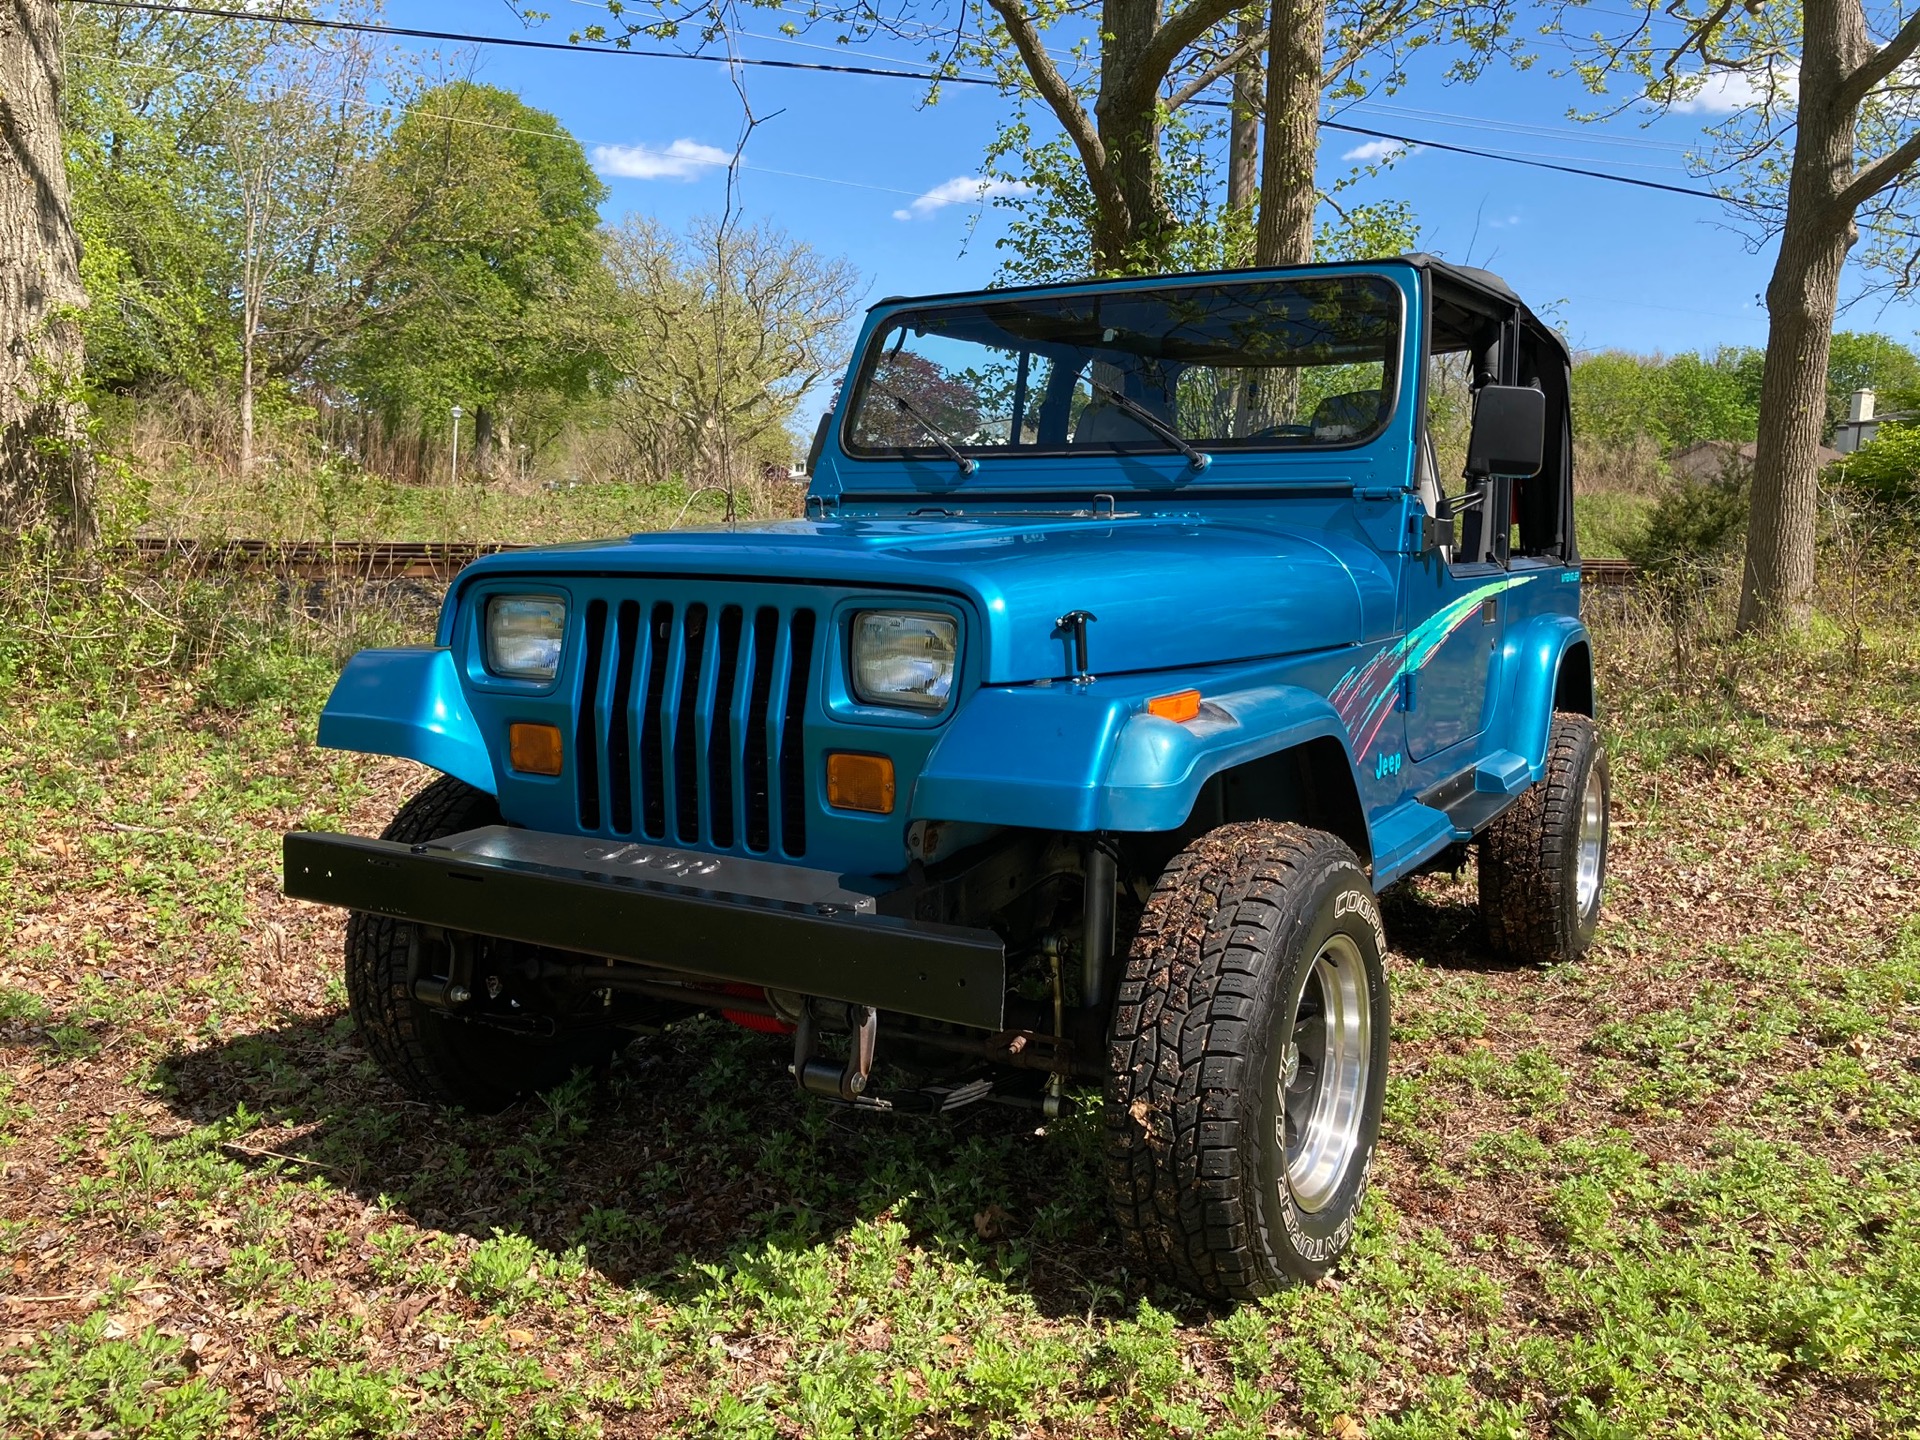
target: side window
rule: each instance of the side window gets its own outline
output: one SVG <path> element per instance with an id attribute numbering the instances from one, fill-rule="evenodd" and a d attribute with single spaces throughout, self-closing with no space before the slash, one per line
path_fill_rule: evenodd
<path id="1" fill-rule="evenodd" d="M 1565 360 L 1549 339 L 1523 330 L 1519 344 L 1520 382 L 1541 389 L 1546 397 L 1547 424 L 1542 469 L 1537 476 L 1516 483 L 1510 507 L 1510 544 L 1513 557 L 1559 563 L 1573 555 L 1571 528 L 1571 478 L 1570 379 Z"/>
<path id="2" fill-rule="evenodd" d="M 1487 374 L 1491 353 L 1483 333 L 1477 350 L 1466 333 L 1447 334 L 1437 328 L 1427 366 L 1425 433 L 1419 486 L 1423 504 L 1434 514 L 1442 497 L 1460 497 L 1466 484 L 1463 478 L 1472 419 L 1476 377 Z M 1496 503 L 1502 486 L 1494 485 L 1481 505 L 1459 512 L 1450 523 L 1451 535 L 1441 540 L 1442 557 L 1451 565 L 1503 563 L 1502 530 L 1485 508 Z"/>

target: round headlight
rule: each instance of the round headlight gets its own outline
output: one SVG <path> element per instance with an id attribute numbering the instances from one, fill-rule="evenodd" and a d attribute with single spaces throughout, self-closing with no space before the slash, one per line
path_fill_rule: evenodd
<path id="1" fill-rule="evenodd" d="M 486 644 L 487 666 L 493 674 L 508 678 L 546 682 L 554 679 L 558 672 L 566 624 L 566 601 L 554 596 L 494 596 L 488 603 L 486 614 Z"/>
<path id="2" fill-rule="evenodd" d="M 864 703 L 933 711 L 945 707 L 951 694 L 956 667 L 957 625 L 952 617 L 929 613 L 869 611 L 854 616 L 851 654 L 853 692 Z"/>

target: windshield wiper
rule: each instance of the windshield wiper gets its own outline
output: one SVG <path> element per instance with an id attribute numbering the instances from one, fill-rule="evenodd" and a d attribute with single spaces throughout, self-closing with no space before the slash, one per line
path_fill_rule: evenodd
<path id="1" fill-rule="evenodd" d="M 971 476 L 977 469 L 977 462 L 960 451 L 951 436 L 931 421 L 916 407 L 903 397 L 877 385 L 873 389 L 889 400 L 902 412 L 916 421 L 948 456 L 953 459 L 960 469 L 963 476 Z"/>
<path id="2" fill-rule="evenodd" d="M 1104 383 L 1089 380 L 1092 390 L 1118 407 L 1125 413 L 1167 441 L 1184 455 L 1193 469 L 1203 472 L 1212 462 L 1212 457 L 1196 448 L 1173 427 L 1147 407 Z"/>

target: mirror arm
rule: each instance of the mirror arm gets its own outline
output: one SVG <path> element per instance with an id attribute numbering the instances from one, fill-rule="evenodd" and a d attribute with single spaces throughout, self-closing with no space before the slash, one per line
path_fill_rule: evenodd
<path id="1" fill-rule="evenodd" d="M 1419 539 L 1419 554 L 1426 555 L 1436 550 L 1451 533 L 1452 522 L 1466 512 L 1482 505 L 1487 497 L 1486 477 L 1479 477 L 1470 490 L 1455 496 L 1442 495 L 1436 505 L 1436 513 L 1431 515 L 1421 512 L 1418 517 Z"/>

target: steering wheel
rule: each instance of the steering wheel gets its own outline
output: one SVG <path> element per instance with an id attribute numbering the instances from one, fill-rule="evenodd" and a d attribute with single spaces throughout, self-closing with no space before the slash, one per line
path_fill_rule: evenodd
<path id="1" fill-rule="evenodd" d="M 1314 431 L 1312 425 L 1294 424 L 1278 424 L 1263 428 L 1255 432 L 1249 438 L 1259 439 L 1274 438 L 1312 438 Z"/>

